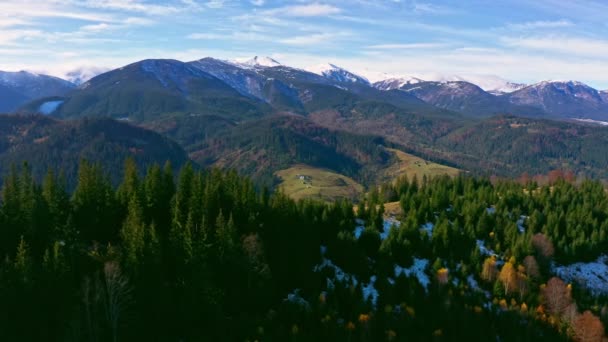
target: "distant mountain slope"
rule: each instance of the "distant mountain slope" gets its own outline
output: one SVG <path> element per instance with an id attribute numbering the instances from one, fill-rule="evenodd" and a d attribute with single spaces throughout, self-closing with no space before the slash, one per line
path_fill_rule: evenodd
<path id="1" fill-rule="evenodd" d="M 91 119 L 60 121 L 42 116 L 2 115 L 0 119 L 0 176 L 7 175 L 12 164 L 18 166 L 27 161 L 31 166 L 34 175 L 40 180 L 48 170 L 62 170 L 69 184 L 74 185 L 78 164 L 82 158 L 101 163 L 110 174 L 113 180 L 118 180 L 122 171 L 125 157 L 133 157 L 142 169 L 153 163 L 164 164 L 168 159 L 176 168 L 185 163 L 188 159 L 184 150 L 176 143 L 154 132 L 109 119 Z"/>
<path id="2" fill-rule="evenodd" d="M 438 107 L 477 117 L 489 117 L 495 115 L 508 113 L 531 117 L 543 116 L 544 112 L 537 108 L 529 106 L 528 107 L 516 105 L 511 103 L 505 98 L 488 93 L 479 87 L 471 83 L 462 81 L 455 81 L 453 82 L 428 82 L 406 83 L 402 85 L 399 89 L 415 96 L 428 103 Z"/>
<path id="3" fill-rule="evenodd" d="M 506 98 L 512 103 L 520 105 L 525 105 L 534 106 L 543 110 L 555 118 L 585 118 L 599 120 L 608 121 L 608 103 L 605 96 L 596 90 L 583 83 L 574 81 L 545 81 L 527 87 L 507 95 Z"/>
<path id="4" fill-rule="evenodd" d="M 209 58 L 203 58 L 203 59 L 188 63 L 192 66 L 216 77 L 224 82 L 236 90 L 242 95 L 254 98 L 265 102 L 279 110 L 283 110 L 300 112 L 303 110 L 301 102 L 299 98 L 299 91 L 290 82 L 286 82 L 282 79 L 276 79 L 265 74 L 264 70 L 270 68 L 281 67 L 279 63 L 273 60 L 263 60 L 259 58 L 243 63 L 237 63 Z"/>
<path id="5" fill-rule="evenodd" d="M 25 103 L 31 99 L 25 95 L 12 87 L 0 83 L 0 113 L 8 113 L 13 111 L 18 108 Z"/>
<path id="6" fill-rule="evenodd" d="M 187 63 L 192 66 L 216 77 L 224 82 L 239 92 L 240 94 L 257 98 L 261 100 L 268 101 L 264 93 L 264 85 L 267 81 L 266 78 L 250 68 L 244 68 L 239 64 L 208 57 Z"/>
<path id="7" fill-rule="evenodd" d="M 82 85 L 65 100 L 54 115 L 61 117 L 103 116 L 140 121 L 152 120 L 164 115 L 173 113 L 218 114 L 229 116 L 254 116 L 261 115 L 260 105 L 257 101 L 244 97 L 231 87 L 217 78 L 186 63 L 173 60 L 144 60 L 97 76 Z"/>
<path id="8" fill-rule="evenodd" d="M 36 74 L 24 71 L 16 72 L 8 72 L 0 71 L 0 113 L 6 113 L 14 111 L 27 102 L 39 98 L 53 96 L 62 96 L 73 90 L 76 86 L 72 83 L 55 77 L 44 75 Z"/>
<path id="9" fill-rule="evenodd" d="M 516 176 L 526 172 L 530 174 L 544 174 L 551 170 L 558 169 L 571 170 L 589 177 L 608 179 L 608 154 L 605 149 L 608 144 L 608 127 L 576 125 L 564 122 L 513 117 L 514 116 L 500 116 L 467 126 L 451 133 L 438 141 L 437 148 L 445 152 L 443 156 L 474 172 L 484 172 L 507 176 Z"/>

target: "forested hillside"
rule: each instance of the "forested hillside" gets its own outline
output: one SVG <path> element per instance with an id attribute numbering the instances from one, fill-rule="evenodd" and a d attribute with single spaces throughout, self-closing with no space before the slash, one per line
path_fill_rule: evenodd
<path id="1" fill-rule="evenodd" d="M 76 183 L 78 164 L 81 159 L 85 159 L 103 164 L 113 184 L 118 184 L 121 178 L 122 168 L 125 158 L 132 157 L 140 167 L 144 168 L 155 163 L 163 163 L 169 159 L 175 168 L 181 167 L 188 159 L 186 152 L 176 143 L 154 132 L 125 123 L 108 119 L 87 119 L 75 121 L 61 121 L 38 115 L 0 115 L 0 181 L 9 174 L 13 165 L 20 165 L 26 162 L 30 165 L 33 177 L 40 181 L 50 169 L 61 175 L 69 189 L 73 189 Z"/>
<path id="2" fill-rule="evenodd" d="M 140 177 L 134 160 L 128 159 L 120 185 L 114 188 L 99 165 L 81 162 L 76 189 L 69 194 L 61 180 L 51 171 L 41 184 L 34 181 L 28 166 L 13 171 L 4 181 L 0 211 L 0 299 L 3 304 L 0 320 L 0 340 L 93 341 L 173 340 L 272 341 L 408 341 L 412 340 L 445 341 L 487 340 L 516 341 L 601 341 L 608 312 L 606 292 L 589 292 L 584 281 L 563 282 L 555 273 L 568 274 L 556 266 L 600 257 L 608 245 L 608 198 L 601 184 L 588 181 L 576 185 L 554 177 L 548 186 L 491 181 L 463 176 L 416 180 L 404 178 L 371 192 L 354 210 L 351 202 L 321 203 L 308 200 L 295 202 L 282 194 L 256 190 L 251 182 L 232 173 L 195 171 L 189 163 L 175 176 L 170 166 L 152 166 Z M 384 201 L 400 201 L 401 216 L 385 217 Z"/>
<path id="3" fill-rule="evenodd" d="M 573 124 L 544 120 L 535 120 L 510 116 L 499 116 L 457 130 L 439 140 L 440 149 L 445 151 L 464 168 L 474 171 L 486 170 L 487 173 L 513 177 L 524 173 L 535 174 L 542 174 L 553 170 L 564 169 L 572 171 L 580 176 L 596 179 L 608 179 L 608 155 L 605 150 L 608 142 L 608 128 Z"/>

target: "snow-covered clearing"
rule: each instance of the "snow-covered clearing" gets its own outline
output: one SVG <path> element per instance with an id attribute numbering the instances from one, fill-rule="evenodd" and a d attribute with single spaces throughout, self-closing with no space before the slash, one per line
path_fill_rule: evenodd
<path id="1" fill-rule="evenodd" d="M 430 280 L 428 276 L 425 272 L 425 270 L 430 262 L 426 259 L 422 259 L 414 258 L 414 263 L 411 267 L 407 268 L 402 267 L 398 265 L 394 266 L 395 277 L 399 277 L 402 274 L 404 274 L 409 277 L 409 276 L 414 275 L 418 280 L 421 285 L 427 290 L 430 283 Z"/>
<path id="2" fill-rule="evenodd" d="M 37 111 L 41 113 L 41 114 L 48 115 L 56 111 L 58 107 L 64 103 L 64 101 L 63 100 L 59 100 L 57 101 L 48 101 L 41 104 Z"/>
<path id="3" fill-rule="evenodd" d="M 560 266 L 554 267 L 555 274 L 566 281 L 578 284 L 579 286 L 588 289 L 593 295 L 608 294 L 608 256 L 604 255 L 601 256 L 595 261 L 585 263 L 581 262 L 565 266 Z"/>
<path id="4" fill-rule="evenodd" d="M 385 240 L 388 236 L 390 231 L 393 226 L 398 227 L 400 226 L 400 221 L 393 217 L 389 217 L 383 221 L 383 231 L 379 233 L 381 240 Z M 356 219 L 356 223 L 357 225 L 353 233 L 356 239 L 359 239 L 361 235 L 365 229 L 365 222 L 360 219 Z"/>

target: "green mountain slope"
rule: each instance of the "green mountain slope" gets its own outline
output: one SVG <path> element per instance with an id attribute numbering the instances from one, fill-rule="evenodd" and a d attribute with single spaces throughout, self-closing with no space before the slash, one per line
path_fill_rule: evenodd
<path id="1" fill-rule="evenodd" d="M 40 180 L 50 168 L 57 171 L 62 170 L 69 185 L 74 185 L 77 167 L 81 159 L 102 164 L 106 170 L 111 171 L 110 177 L 115 181 L 120 178 L 125 158 L 132 157 L 142 167 L 157 163 L 162 164 L 168 160 L 177 168 L 188 160 L 187 155 L 178 144 L 154 132 L 109 119 L 91 119 L 60 121 L 46 117 L 38 116 L 4 115 L 0 117 L 0 175 L 7 175 L 12 165 L 20 166 L 23 162 L 28 162 L 35 177 Z"/>
<path id="2" fill-rule="evenodd" d="M 608 145 L 608 128 L 593 126 L 575 125 L 562 122 L 521 118 L 510 116 L 501 116 L 468 126 L 453 132 L 439 141 L 438 146 L 451 159 L 470 170 L 483 170 L 505 176 L 516 176 L 525 172 L 532 174 L 543 173 L 556 169 L 566 169 L 592 177 L 607 179 L 608 155 L 605 150 Z"/>
<path id="3" fill-rule="evenodd" d="M 212 114 L 229 116 L 260 116 L 263 112 L 263 106 L 260 101 L 245 97 L 220 80 L 185 63 L 173 60 L 144 60 L 98 76 L 85 83 L 76 91 L 66 98 L 65 102 L 54 115 L 58 117 L 67 118 L 91 116 L 103 116 L 141 121 L 149 121 L 170 113 L 191 114 Z"/>

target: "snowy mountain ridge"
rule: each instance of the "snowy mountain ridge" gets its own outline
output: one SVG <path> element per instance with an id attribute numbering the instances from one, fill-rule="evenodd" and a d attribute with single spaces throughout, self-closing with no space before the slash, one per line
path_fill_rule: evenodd
<path id="1" fill-rule="evenodd" d="M 334 81 L 345 83 L 360 83 L 370 85 L 370 81 L 366 78 L 362 76 L 358 75 L 336 65 L 331 63 L 326 63 L 306 68 L 306 71 L 308 71 L 327 78 Z"/>
<path id="2" fill-rule="evenodd" d="M 282 66 L 282 64 L 270 57 L 262 57 L 256 56 L 246 61 L 241 63 L 237 62 L 239 65 L 252 68 L 261 67 L 275 67 Z"/>

